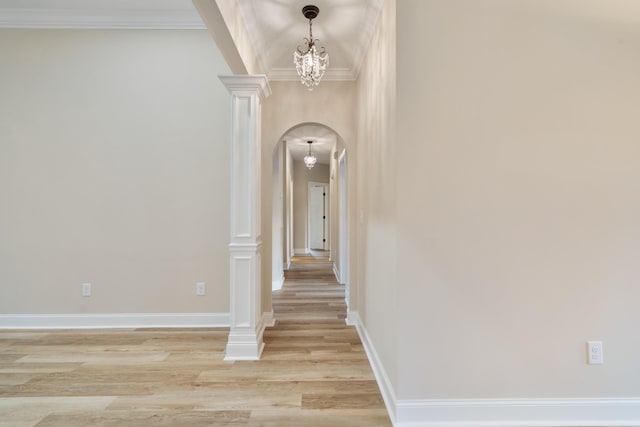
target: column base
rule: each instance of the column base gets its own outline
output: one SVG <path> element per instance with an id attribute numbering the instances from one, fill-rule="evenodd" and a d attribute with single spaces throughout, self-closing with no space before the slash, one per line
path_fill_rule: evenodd
<path id="1" fill-rule="evenodd" d="M 232 327 L 229 334 L 224 361 L 245 360 L 259 360 L 264 348 L 263 336 L 265 328 L 273 325 L 272 315 L 270 319 L 267 312 L 263 314 L 255 330 L 249 327 Z"/>

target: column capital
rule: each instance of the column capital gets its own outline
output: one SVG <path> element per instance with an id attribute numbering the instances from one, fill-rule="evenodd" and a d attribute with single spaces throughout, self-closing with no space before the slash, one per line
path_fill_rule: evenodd
<path id="1" fill-rule="evenodd" d="M 219 75 L 220 79 L 231 94 L 235 92 L 248 92 L 246 91 L 256 92 L 259 96 L 261 101 L 271 95 L 271 89 L 266 75 Z"/>

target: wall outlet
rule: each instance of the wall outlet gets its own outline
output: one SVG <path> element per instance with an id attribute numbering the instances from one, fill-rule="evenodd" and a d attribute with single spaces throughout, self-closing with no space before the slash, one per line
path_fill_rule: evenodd
<path id="1" fill-rule="evenodd" d="M 588 364 L 603 364 L 603 345 L 602 341 L 587 341 L 587 348 Z"/>
<path id="2" fill-rule="evenodd" d="M 91 287 L 91 283 L 83 283 L 81 286 L 82 292 L 82 296 L 85 297 L 90 297 L 92 292 Z"/>
<path id="3" fill-rule="evenodd" d="M 206 294 L 205 283 L 203 282 L 200 282 L 196 283 L 196 295 L 199 296 L 203 296 Z"/>

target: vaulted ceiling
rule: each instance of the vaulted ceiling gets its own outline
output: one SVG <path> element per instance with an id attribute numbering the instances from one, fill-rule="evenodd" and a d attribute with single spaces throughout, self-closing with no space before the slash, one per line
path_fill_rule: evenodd
<path id="1" fill-rule="evenodd" d="M 308 20 L 302 15 L 302 7 L 308 4 L 315 4 L 320 10 L 317 18 L 313 20 L 313 36 L 319 40 L 319 46 L 324 46 L 329 54 L 330 63 L 323 80 L 353 80 L 357 77 L 365 52 L 370 40 L 381 5 L 380 0 L 237 0 L 253 45 L 257 53 L 262 67 L 271 80 L 297 80 L 297 75 L 293 66 L 293 52 L 298 45 L 303 45 L 303 38 L 310 36 Z"/>

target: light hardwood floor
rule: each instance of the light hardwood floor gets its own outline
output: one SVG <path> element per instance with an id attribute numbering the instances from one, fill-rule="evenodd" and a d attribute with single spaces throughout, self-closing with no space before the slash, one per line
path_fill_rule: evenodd
<path id="1" fill-rule="evenodd" d="M 343 287 L 336 283 L 327 261 L 312 257 L 296 257 L 281 291 L 274 293 L 273 302 L 277 325 L 265 332 L 265 349 L 261 360 L 253 362 L 225 362 L 223 358 L 228 329 L 139 329 L 32 331 L 0 331 L 0 426 L 275 426 L 391 426 L 378 388 L 355 329 L 344 324 L 345 310 Z"/>

